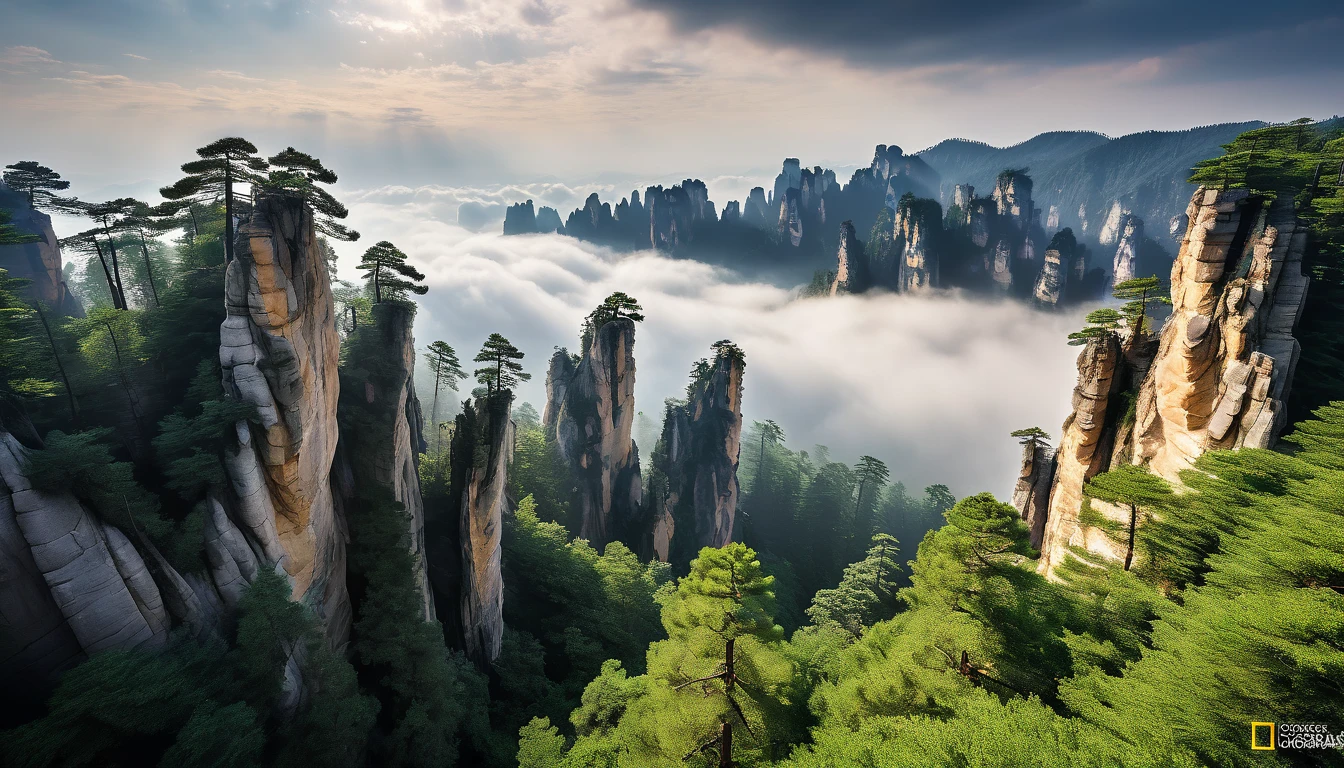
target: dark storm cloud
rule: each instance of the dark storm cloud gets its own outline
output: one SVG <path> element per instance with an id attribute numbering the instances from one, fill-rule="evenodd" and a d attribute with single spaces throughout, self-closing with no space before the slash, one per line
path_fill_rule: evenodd
<path id="1" fill-rule="evenodd" d="M 1303 40 L 1320 37 L 1326 51 L 1338 44 L 1321 31 L 1344 16 L 1344 5 L 1337 0 L 1287 0 L 1270 4 L 1255 0 L 1225 0 L 1216 4 L 1194 0 L 1026 0 L 959 0 L 953 3 L 924 0 L 738 0 L 629 0 L 633 7 L 661 12 L 684 31 L 734 28 L 760 41 L 833 55 L 857 64 L 875 66 L 981 62 L 1005 64 L 1034 63 L 1073 64 L 1158 55 L 1188 43 L 1207 43 L 1296 27 Z M 1340 57 L 1323 56 L 1322 66 L 1341 67 Z M 1262 58 L 1273 58 L 1275 52 L 1267 50 Z"/>

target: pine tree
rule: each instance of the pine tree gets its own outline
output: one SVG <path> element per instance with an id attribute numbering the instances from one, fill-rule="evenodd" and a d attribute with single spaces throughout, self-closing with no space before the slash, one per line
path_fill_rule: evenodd
<path id="1" fill-rule="evenodd" d="M 428 293 L 428 287 L 421 284 L 426 276 L 405 262 L 408 257 L 394 245 L 387 241 L 380 241 L 366 250 L 357 268 L 364 273 L 366 278 L 373 286 L 375 303 L 383 303 L 385 299 L 391 301 L 403 299 L 406 292 L 422 295 Z"/>
<path id="2" fill-rule="evenodd" d="M 1019 443 L 1024 446 L 1030 445 L 1034 449 L 1039 445 L 1047 442 L 1051 439 L 1050 435 L 1040 428 L 1033 426 L 1033 427 L 1015 430 L 1009 436 L 1019 439 Z"/>
<path id="3" fill-rule="evenodd" d="M 1126 571 L 1130 570 L 1134 558 L 1136 535 L 1139 524 L 1171 499 L 1171 487 L 1165 480 L 1141 466 L 1126 464 L 1096 476 L 1086 483 L 1084 493 L 1102 501 L 1123 505 L 1129 508 L 1129 521 L 1122 534 L 1126 553 L 1123 567 Z"/>
<path id="4" fill-rule="evenodd" d="M 6 170 L 3 174 L 4 183 L 10 188 L 27 193 L 30 208 L 43 208 L 53 203 L 57 199 L 53 192 L 68 189 L 70 185 L 69 181 L 61 179 L 60 174 L 34 161 L 22 161 L 6 166 Z"/>
<path id="5" fill-rule="evenodd" d="M 101 233 L 105 239 L 104 243 L 110 258 L 110 267 L 114 286 L 113 290 L 114 308 L 124 310 L 129 309 L 125 295 L 116 243 L 116 237 L 127 230 L 131 226 L 134 215 L 144 204 L 133 198 L 120 198 L 102 203 L 80 204 L 79 211 L 98 225 L 96 231 Z"/>
<path id="6" fill-rule="evenodd" d="M 773 622 L 773 577 L 765 576 L 753 550 L 735 542 L 721 549 L 704 548 L 691 565 L 691 571 L 665 599 L 662 618 L 669 639 L 654 644 L 649 653 L 649 676 L 657 682 L 646 699 L 630 707 L 620 727 L 648 737 L 628 742 L 636 752 L 649 751 L 648 757 L 678 760 L 715 755 L 714 765 L 723 766 L 757 762 L 772 755 L 784 686 L 792 672 L 779 647 L 783 630 Z"/>
<path id="7" fill-rule="evenodd" d="M 1086 325 L 1083 329 L 1068 334 L 1068 344 L 1072 346 L 1079 346 L 1085 344 L 1091 339 L 1104 338 L 1115 333 L 1123 319 L 1119 312 L 1110 308 L 1102 308 L 1090 312 L 1085 319 Z"/>
<path id="8" fill-rule="evenodd" d="M 886 464 L 872 456 L 864 455 L 854 467 L 854 476 L 857 483 L 854 516 L 854 535 L 863 539 L 872 535 L 874 527 L 876 507 L 882 491 L 890 477 L 890 472 Z"/>
<path id="9" fill-rule="evenodd" d="M 1114 286 L 1113 293 L 1114 298 L 1127 302 L 1119 309 L 1126 325 L 1131 331 L 1131 345 L 1150 331 L 1149 326 L 1151 322 L 1146 315 L 1151 304 L 1163 304 L 1170 305 L 1171 301 L 1159 278 L 1152 276 L 1127 280 Z"/>
<path id="10" fill-rule="evenodd" d="M 898 603 L 896 577 L 900 571 L 897 559 L 899 548 L 895 537 L 882 533 L 872 535 L 871 544 L 864 559 L 847 566 L 837 588 L 818 591 L 806 613 L 814 625 L 837 624 L 851 635 L 858 636 L 865 628 L 895 615 Z"/>
<path id="11" fill-rule="evenodd" d="M 473 361 L 490 364 L 474 371 L 477 381 L 486 386 L 488 391 L 492 394 L 514 389 L 519 382 L 530 380 L 531 374 L 523 372 L 522 366 L 519 362 L 525 355 L 499 333 L 492 333 L 487 339 L 479 353 L 475 357 Z"/>
<path id="12" fill-rule="evenodd" d="M 425 356 L 434 377 L 434 384 L 430 424 L 438 433 L 437 405 L 440 391 L 445 385 L 448 389 L 456 390 L 459 383 L 466 375 L 460 364 L 454 349 L 445 342 L 440 340 L 431 343 L 426 351 Z M 441 449 L 441 434 L 437 440 Z"/>
<path id="13" fill-rule="evenodd" d="M 234 255 L 234 221 L 236 206 L 235 184 L 256 184 L 262 180 L 261 172 L 267 169 L 267 161 L 257 156 L 257 147 L 241 137 L 226 137 L 195 150 L 200 159 L 183 164 L 180 169 L 187 175 L 175 183 L 159 191 L 165 199 L 172 201 L 182 200 L 209 203 L 222 197 L 224 201 L 224 234 L 226 263 L 232 262 Z"/>
<path id="14" fill-rule="evenodd" d="M 269 164 L 277 170 L 271 170 L 264 184 L 267 189 L 301 196 L 314 212 L 316 229 L 321 233 L 338 240 L 354 242 L 359 239 L 360 234 L 338 222 L 348 216 L 348 209 L 328 192 L 316 184 L 334 184 L 337 180 L 337 175 L 323 165 L 319 159 L 288 146 L 285 150 L 269 158 Z"/>
<path id="15" fill-rule="evenodd" d="M 0 245 L 14 245 L 31 243 L 41 241 L 40 236 L 21 232 L 11 223 L 12 216 L 8 210 L 0 209 Z"/>

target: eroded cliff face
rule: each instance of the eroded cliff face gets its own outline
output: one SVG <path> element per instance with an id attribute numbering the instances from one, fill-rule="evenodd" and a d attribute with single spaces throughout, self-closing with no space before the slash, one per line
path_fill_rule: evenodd
<path id="1" fill-rule="evenodd" d="M 1173 483 L 1206 450 L 1272 446 L 1284 426 L 1286 400 L 1300 348 L 1293 334 L 1310 279 L 1301 271 L 1307 233 L 1294 216 L 1290 199 L 1270 205 L 1242 190 L 1198 189 L 1187 208 L 1188 225 L 1171 273 L 1172 314 L 1156 339 L 1115 336 L 1090 342 L 1080 357 L 1074 412 L 1066 421 L 1059 448 L 1042 550 L 1041 569 L 1049 575 L 1075 545 L 1117 561 L 1124 556 L 1100 530 L 1078 524 L 1085 479 L 1123 463 L 1144 465 Z M 1112 403 L 1122 390 L 1135 400 L 1132 414 Z M 1122 512 L 1098 501 L 1091 504 L 1098 513 L 1116 518 Z"/>
<path id="2" fill-rule="evenodd" d="M 904 292 L 917 292 L 930 290 L 939 286 L 939 267 L 938 236 L 942 230 L 942 209 L 936 201 L 905 196 L 899 203 L 894 220 L 894 241 L 900 255 L 900 290 Z"/>
<path id="3" fill-rule="evenodd" d="M 1241 190 L 1221 191 L 1198 189 L 1187 211 L 1190 223 L 1172 270 L 1172 316 L 1163 329 L 1160 347 L 1138 396 L 1134 457 L 1171 480 L 1207 449 L 1271 446 L 1285 425 L 1285 403 L 1301 348 L 1293 334 L 1310 279 L 1301 269 L 1308 231 L 1295 220 L 1290 201 L 1280 199 L 1271 208 Z"/>
<path id="4" fill-rule="evenodd" d="M 1070 546 L 1082 546 L 1093 551 L 1106 542 L 1100 531 L 1079 528 L 1078 518 L 1083 502 L 1082 488 L 1085 481 L 1108 468 L 1114 429 L 1108 422 L 1108 411 L 1120 388 L 1123 355 L 1118 337 L 1109 336 L 1088 340 L 1078 358 L 1078 383 L 1074 390 L 1072 411 L 1064 422 L 1056 452 L 1041 546 L 1040 568 L 1048 575 L 1066 555 Z M 1029 515 L 1029 510 L 1019 506 L 1019 510 Z"/>
<path id="5" fill-rule="evenodd" d="M 259 424 L 237 423 L 237 447 L 225 454 L 231 493 L 219 500 L 223 513 L 210 516 L 217 533 L 211 549 L 212 572 L 224 580 L 215 586 L 227 599 L 238 592 L 233 576 L 253 569 L 244 553 L 251 550 L 264 567 L 279 565 L 292 583 L 294 599 L 310 605 L 326 626 L 328 637 L 337 643 L 347 635 L 352 614 L 345 583 L 346 562 L 344 525 L 335 512 L 330 474 L 338 437 L 336 414 L 339 386 L 337 369 L 339 348 L 329 276 L 316 237 L 311 210 L 295 197 L 262 196 L 238 229 L 236 255 L 225 271 L 226 317 L 221 326 L 220 358 L 226 394 L 255 406 Z M 245 550 L 231 545 L 240 537 L 248 546 Z"/>
<path id="6" fill-rule="evenodd" d="M 106 650 L 150 649 L 160 647 L 167 641 L 170 620 L 162 595 L 141 555 L 122 531 L 99 520 L 95 513 L 70 493 L 37 490 L 23 472 L 28 450 L 9 432 L 0 431 L 0 544 L 4 579 L 0 579 L 0 617 L 5 631 L 0 662 L 0 675 L 11 682 L 37 684 L 86 655 Z"/>
<path id="7" fill-rule="evenodd" d="M 1125 214 L 1119 226 L 1119 236 L 1112 270 L 1114 286 L 1135 278 L 1139 249 L 1144 237 L 1144 223 L 1142 219 L 1130 214 Z"/>
<path id="8" fill-rule="evenodd" d="M 542 420 L 548 436 L 552 436 L 577 482 L 581 538 L 587 539 L 600 550 L 607 542 L 631 537 L 631 525 L 637 517 L 642 495 L 639 455 L 631 436 L 636 412 L 634 402 L 635 364 L 633 349 L 635 328 L 633 320 L 622 317 L 606 322 L 593 333 L 583 357 L 576 366 L 563 349 L 556 352 L 547 375 L 547 403 Z"/>
<path id="9" fill-rule="evenodd" d="M 732 539 L 738 492 L 737 468 L 740 449 L 742 380 L 745 364 L 740 354 L 722 352 L 697 376 L 686 404 L 670 404 L 666 412 L 662 435 L 653 455 L 647 518 L 647 532 L 641 547 L 645 554 L 665 562 L 686 563 L 704 546 L 722 547 Z"/>
<path id="10" fill-rule="evenodd" d="M 1055 468 L 1055 452 L 1050 446 L 1042 442 L 1029 441 L 1024 446 L 1021 470 L 1012 495 L 1012 503 L 1020 512 L 1030 531 L 1030 542 L 1033 547 L 1040 548 L 1043 539 L 1045 524 L 1048 517 L 1050 494 Z"/>
<path id="11" fill-rule="evenodd" d="M 6 270 L 10 277 L 30 280 L 26 290 L 32 298 L 39 300 L 59 314 L 76 317 L 85 316 L 80 303 L 69 291 L 64 281 L 62 257 L 58 239 L 53 230 L 50 217 L 41 211 L 30 208 L 25 194 L 12 189 L 0 182 L 0 208 L 10 211 L 11 223 L 18 232 L 37 236 L 39 241 L 23 244 L 0 245 L 0 269 Z"/>
<path id="12" fill-rule="evenodd" d="M 852 222 L 846 220 L 841 226 L 837 257 L 836 275 L 830 290 L 831 295 L 863 292 L 868 286 L 865 267 L 864 250 L 856 235 Z"/>
<path id="13" fill-rule="evenodd" d="M 506 390 L 465 404 L 463 413 L 457 416 L 452 444 L 451 514 L 457 523 L 457 545 L 460 555 L 458 615 L 445 623 L 457 635 L 467 656 L 484 669 L 500 655 L 503 631 L 503 583 L 501 569 L 502 518 L 507 504 L 507 469 L 512 457 L 514 427 L 509 417 L 512 393 Z"/>

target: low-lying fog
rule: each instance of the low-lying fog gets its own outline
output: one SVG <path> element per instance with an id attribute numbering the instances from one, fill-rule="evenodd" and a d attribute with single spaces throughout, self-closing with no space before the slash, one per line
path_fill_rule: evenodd
<path id="1" fill-rule="evenodd" d="M 1009 431 L 1038 424 L 1054 436 L 1068 410 L 1077 349 L 1066 345 L 1064 336 L 1081 325 L 1082 311 L 1048 315 L 1015 303 L 979 301 L 956 295 L 921 297 L 886 295 L 791 301 L 789 289 L 744 281 L 723 270 L 650 252 L 623 254 L 561 236 L 475 234 L 407 205 L 362 203 L 353 206 L 351 223 L 365 235 L 358 244 L 341 244 L 341 278 L 354 280 L 357 254 L 380 238 L 395 241 L 427 275 L 431 291 L 421 299 L 416 331 L 418 347 L 440 338 L 456 348 L 466 369 L 488 333 L 501 332 L 526 354 L 525 369 L 533 375 L 518 397 L 542 410 L 546 364 L 555 346 L 575 347 L 582 318 L 610 292 L 621 289 L 642 301 L 647 319 L 636 329 L 637 406 L 658 421 L 665 397 L 682 395 L 693 360 L 707 356 L 711 342 L 729 337 L 747 352 L 744 404 L 745 420 L 775 419 L 784 429 L 791 448 L 829 445 L 833 460 L 850 461 L 869 453 L 889 463 L 894 479 L 916 488 L 941 481 L 959 496 L 987 489 L 1005 498 L 1017 474 L 1020 451 Z M 418 385 L 425 392 L 427 373 L 421 369 Z"/>

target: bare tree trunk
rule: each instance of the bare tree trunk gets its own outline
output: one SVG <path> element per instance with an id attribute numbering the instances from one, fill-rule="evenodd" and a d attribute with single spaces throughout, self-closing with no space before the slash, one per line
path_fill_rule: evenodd
<path id="1" fill-rule="evenodd" d="M 113 304 L 113 309 L 124 309 L 119 297 L 115 282 L 102 251 L 101 246 L 94 237 L 93 242 L 101 265 L 105 274 Z"/>
<path id="2" fill-rule="evenodd" d="M 734 670 L 735 666 L 734 650 L 735 640 L 731 638 L 726 641 L 725 656 L 725 667 L 724 678 L 726 695 L 731 700 L 735 678 Z M 720 747 L 720 767 L 730 768 L 733 764 L 732 757 L 732 726 L 730 720 L 726 719 L 722 725 L 722 731 Z"/>
<path id="3" fill-rule="evenodd" d="M 78 407 L 70 383 L 67 372 L 62 361 L 50 327 L 39 302 L 35 302 L 34 305 L 52 350 L 53 356 L 65 387 L 72 420 L 77 429 L 80 425 Z"/>
<path id="4" fill-rule="evenodd" d="M 1127 550 L 1124 565 L 1124 571 L 1130 570 L 1132 563 L 1134 551 L 1136 534 L 1137 516 L 1137 505 L 1130 504 L 1130 524 L 1128 536 Z"/>
<path id="5" fill-rule="evenodd" d="M 152 269 L 151 261 L 143 231 L 140 231 L 139 234 L 142 246 L 142 252 L 144 257 L 148 281 L 151 289 L 151 293 L 156 307 L 161 306 L 154 280 Z"/>

